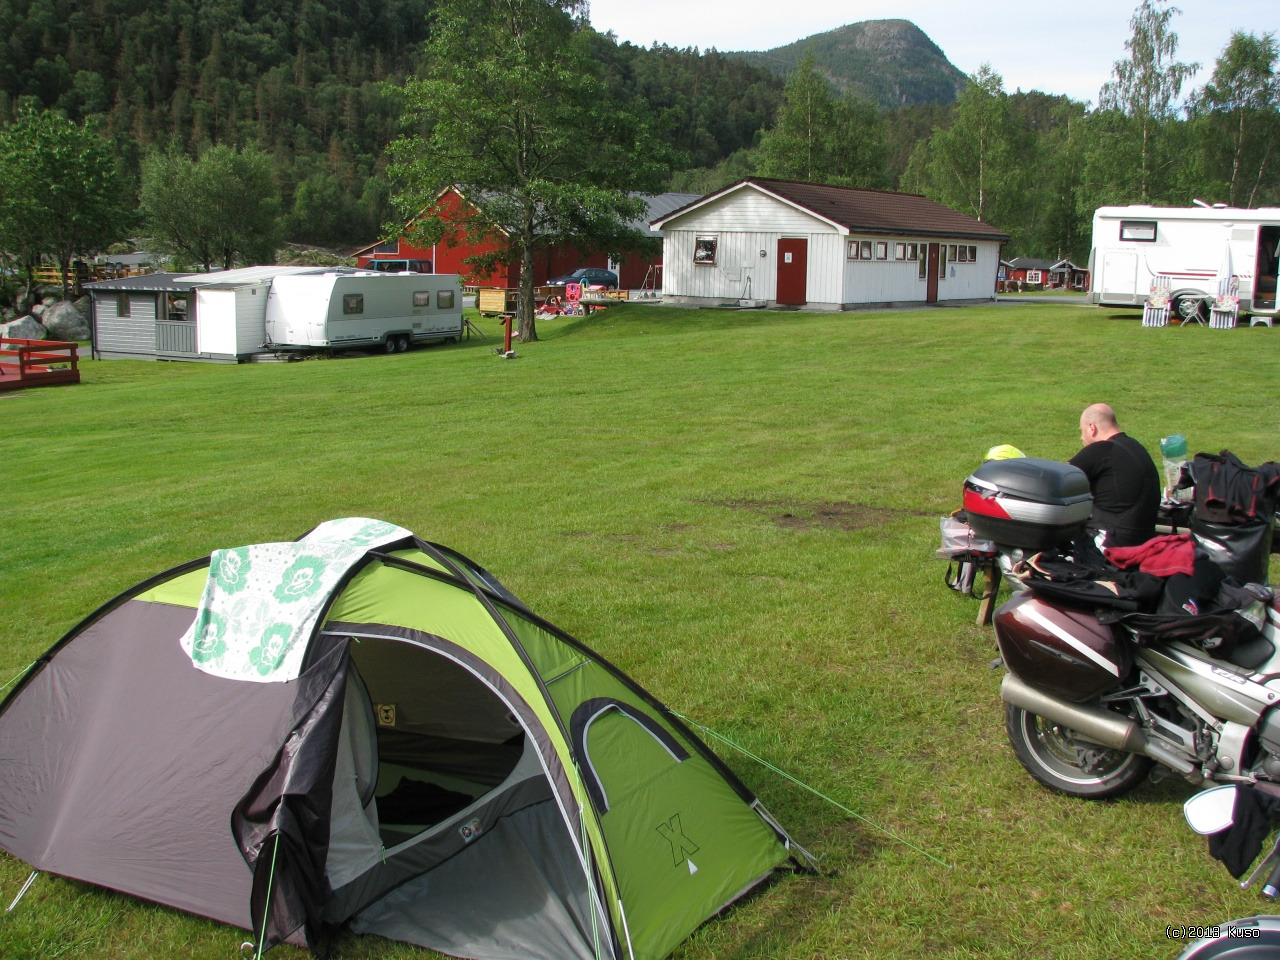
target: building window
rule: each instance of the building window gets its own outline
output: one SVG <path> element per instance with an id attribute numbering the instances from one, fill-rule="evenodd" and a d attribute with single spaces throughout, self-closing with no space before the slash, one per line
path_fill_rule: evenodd
<path id="1" fill-rule="evenodd" d="M 436 305 L 438 309 L 453 309 L 455 302 L 455 291 L 451 290 L 437 290 Z"/>
<path id="2" fill-rule="evenodd" d="M 976 263 L 977 261 L 977 249 L 976 245 L 972 245 L 968 247 L 969 253 L 969 261 Z"/>
<path id="3" fill-rule="evenodd" d="M 907 260 L 907 245 L 904 243 L 896 243 L 894 250 L 894 259 L 899 260 Z"/>
<path id="4" fill-rule="evenodd" d="M 948 261 L 954 263 L 958 261 L 957 250 L 957 245 L 953 244 L 948 245 Z"/>
<path id="5" fill-rule="evenodd" d="M 1037 285 L 1042 284 L 1042 275 L 1040 270 L 1026 270 L 1026 282 L 1030 284 Z"/>
<path id="6" fill-rule="evenodd" d="M 847 244 L 847 260 L 860 260 L 860 242 L 857 240 L 849 240 Z"/>
<path id="7" fill-rule="evenodd" d="M 906 259 L 913 261 L 917 259 L 917 244 L 912 243 L 907 245 Z"/>
<path id="8" fill-rule="evenodd" d="M 918 246 L 918 278 L 921 280 L 927 280 L 927 267 L 928 245 L 921 242 Z"/>
<path id="9" fill-rule="evenodd" d="M 888 243 L 882 241 L 875 244 L 875 258 L 878 260 L 886 260 L 888 257 Z"/>
<path id="10" fill-rule="evenodd" d="M 715 264 L 717 254 L 718 238 L 714 236 L 698 236 L 695 240 L 693 259 L 694 264 L 705 264 L 710 265 Z"/>
<path id="11" fill-rule="evenodd" d="M 364 310 L 364 299 L 362 294 L 348 294 L 343 296 L 343 311 L 344 315 L 354 315 L 363 314 Z"/>
<path id="12" fill-rule="evenodd" d="M 127 293 L 118 293 L 116 299 L 116 315 L 120 318 L 127 318 L 131 316 L 131 301 Z"/>
<path id="13" fill-rule="evenodd" d="M 1157 223 L 1153 221 L 1120 221 L 1120 239 L 1124 240 L 1142 242 L 1155 242 L 1157 231 Z"/>

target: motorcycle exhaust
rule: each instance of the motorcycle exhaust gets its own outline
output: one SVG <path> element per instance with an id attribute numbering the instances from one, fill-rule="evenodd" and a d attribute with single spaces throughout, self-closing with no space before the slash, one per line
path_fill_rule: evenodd
<path id="1" fill-rule="evenodd" d="M 1070 728 L 1082 739 L 1110 748 L 1149 757 L 1188 777 L 1197 777 L 1196 766 L 1185 758 L 1159 744 L 1150 741 L 1137 721 L 1092 705 L 1071 703 L 1034 688 L 1007 672 L 1003 678 L 1000 694 L 1004 701 L 1054 723 Z"/>

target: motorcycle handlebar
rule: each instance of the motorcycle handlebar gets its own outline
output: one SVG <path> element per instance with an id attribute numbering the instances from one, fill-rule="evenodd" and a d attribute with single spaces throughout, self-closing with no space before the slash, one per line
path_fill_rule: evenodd
<path id="1" fill-rule="evenodd" d="M 1270 902 L 1275 901 L 1280 894 L 1280 859 L 1277 859 L 1261 891 L 1261 896 L 1266 900 Z"/>

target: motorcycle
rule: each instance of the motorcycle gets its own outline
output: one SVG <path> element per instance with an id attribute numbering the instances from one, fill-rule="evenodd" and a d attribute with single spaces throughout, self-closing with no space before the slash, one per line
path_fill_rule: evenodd
<path id="1" fill-rule="evenodd" d="M 1243 806 L 1257 808 L 1243 792 L 1253 788 L 1275 798 L 1270 806 L 1280 803 L 1276 788 L 1269 786 L 1247 788 L 1228 783 L 1203 790 L 1184 802 L 1184 814 L 1191 829 L 1202 835 L 1224 837 L 1227 831 L 1238 834 L 1227 839 L 1215 854 L 1238 876 L 1243 876 L 1247 866 L 1261 849 L 1261 840 L 1271 825 L 1245 810 L 1238 818 L 1237 809 Z M 1191 940 L 1176 960 L 1246 960 L 1250 958 L 1273 957 L 1280 953 L 1280 916 L 1258 915 L 1207 926 L 1175 926 L 1165 932 L 1172 938 Z M 1265 876 L 1261 897 L 1273 903 L 1280 894 L 1280 838 L 1279 834 L 1270 851 L 1240 883 L 1241 889 L 1248 889 Z M 1231 843 L 1230 853 L 1223 853 L 1225 843 Z"/>
<path id="2" fill-rule="evenodd" d="M 1268 588 L 1254 584 L 1240 610 L 1184 618 L 1187 627 L 1160 636 L 1138 617 L 1118 616 L 1100 619 L 1092 603 L 1070 603 L 1030 582 L 1032 589 L 1019 591 L 996 611 L 993 619 L 1004 675 L 999 693 L 1005 704 L 1007 734 L 1017 759 L 1035 780 L 1054 791 L 1091 799 L 1113 798 L 1132 790 L 1155 769 L 1175 772 L 1193 783 L 1280 782 L 1280 603 Z M 1030 555 L 1063 547 L 1081 532 L 1092 506 L 1086 477 L 1070 464 L 1028 458 L 986 463 L 965 482 L 964 508 L 975 533 L 996 543 L 1001 555 Z"/>

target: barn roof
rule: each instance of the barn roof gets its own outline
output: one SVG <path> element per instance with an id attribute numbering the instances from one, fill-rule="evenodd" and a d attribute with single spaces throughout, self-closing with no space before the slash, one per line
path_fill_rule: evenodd
<path id="1" fill-rule="evenodd" d="M 928 198 L 912 194 L 753 177 L 748 178 L 678 209 L 654 222 L 655 229 L 661 229 L 672 220 L 715 200 L 741 190 L 754 189 L 813 214 L 849 232 L 892 235 L 1009 241 L 1009 235 L 988 223 L 978 220 Z"/>

